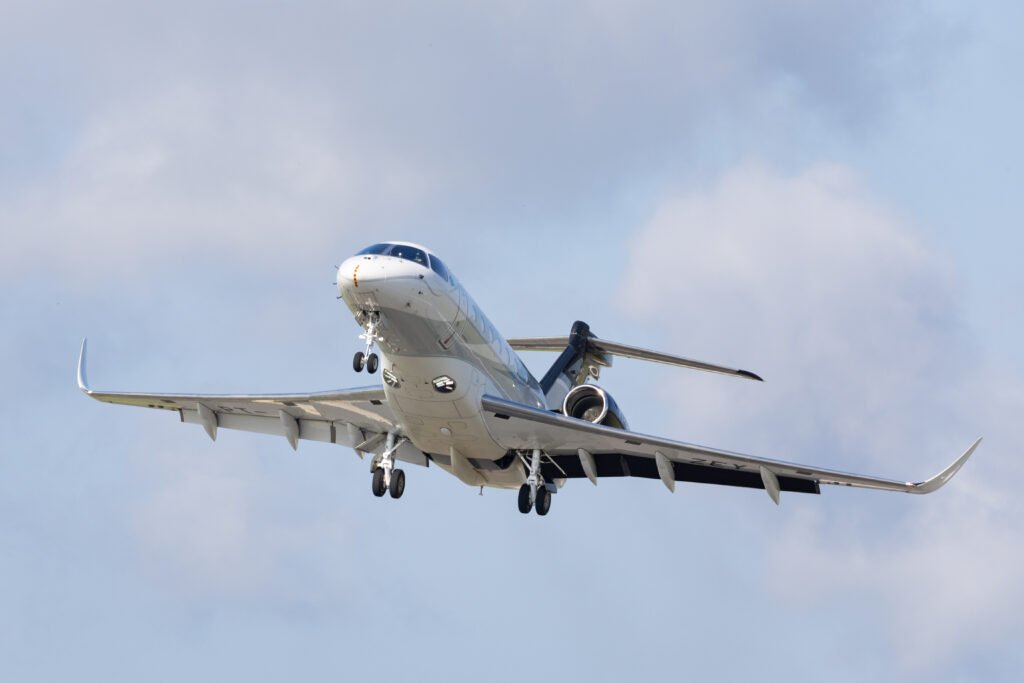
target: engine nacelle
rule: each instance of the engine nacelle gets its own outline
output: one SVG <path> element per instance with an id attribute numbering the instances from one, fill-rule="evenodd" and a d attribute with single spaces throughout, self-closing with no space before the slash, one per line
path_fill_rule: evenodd
<path id="1" fill-rule="evenodd" d="M 626 419 L 612 397 L 606 391 L 595 385 L 584 384 L 575 387 L 567 393 L 563 401 L 562 414 L 590 422 L 620 429 L 628 429 Z"/>

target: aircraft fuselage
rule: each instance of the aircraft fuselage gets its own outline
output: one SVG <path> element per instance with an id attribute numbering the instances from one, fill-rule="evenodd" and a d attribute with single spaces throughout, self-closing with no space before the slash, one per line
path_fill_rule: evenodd
<path id="1" fill-rule="evenodd" d="M 490 435 L 481 414 L 481 398 L 484 394 L 498 396 L 537 408 L 547 409 L 541 386 L 458 281 L 439 263 L 434 267 L 426 260 L 438 258 L 417 245 L 399 244 L 402 254 L 360 253 L 344 261 L 338 269 L 338 292 L 359 325 L 365 327 L 371 316 L 375 317 L 383 388 L 403 434 L 417 449 L 430 454 L 435 462 L 453 470 L 451 450 L 469 459 L 488 485 L 518 487 L 525 481 L 521 467 L 501 469 L 492 464 L 508 453 Z"/>

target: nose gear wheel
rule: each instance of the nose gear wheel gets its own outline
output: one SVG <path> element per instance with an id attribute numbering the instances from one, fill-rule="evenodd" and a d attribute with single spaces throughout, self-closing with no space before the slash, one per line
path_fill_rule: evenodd
<path id="1" fill-rule="evenodd" d="M 379 366 L 379 359 L 376 353 L 373 352 L 373 347 L 376 342 L 383 342 L 383 337 L 378 334 L 379 314 L 374 311 L 366 315 L 366 322 L 364 328 L 364 333 L 358 337 L 364 340 L 366 344 L 365 351 L 357 352 L 353 359 L 353 367 L 356 372 L 360 372 L 365 368 L 369 374 L 375 373 Z"/>

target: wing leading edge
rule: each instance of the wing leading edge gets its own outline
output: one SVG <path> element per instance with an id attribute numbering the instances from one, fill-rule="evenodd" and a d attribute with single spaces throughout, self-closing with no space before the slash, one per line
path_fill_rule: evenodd
<path id="1" fill-rule="evenodd" d="M 595 484 L 597 478 L 607 476 L 636 476 L 661 479 L 672 490 L 676 481 L 691 481 L 765 489 L 777 504 L 779 491 L 818 493 L 820 484 L 836 485 L 920 494 L 930 493 L 942 487 L 963 466 L 981 442 L 980 437 L 954 462 L 932 478 L 915 483 L 855 474 L 735 453 L 607 427 L 490 396 L 483 396 L 482 403 L 486 423 L 494 438 L 503 446 L 510 449 L 541 449 L 549 456 L 544 477 L 555 478 L 589 477 Z"/>

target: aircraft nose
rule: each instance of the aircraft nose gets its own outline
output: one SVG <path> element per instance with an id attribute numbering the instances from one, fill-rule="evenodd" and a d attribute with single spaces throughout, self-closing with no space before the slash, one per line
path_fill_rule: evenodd
<path id="1" fill-rule="evenodd" d="M 375 256 L 354 256 L 345 260 L 339 267 L 337 275 L 337 281 L 340 295 L 366 293 L 375 291 L 378 285 L 387 279 L 387 273 L 380 259 Z"/>
<path id="2" fill-rule="evenodd" d="M 348 258 L 338 268 L 336 279 L 339 295 L 344 295 L 352 285 L 356 262 L 355 258 Z"/>

